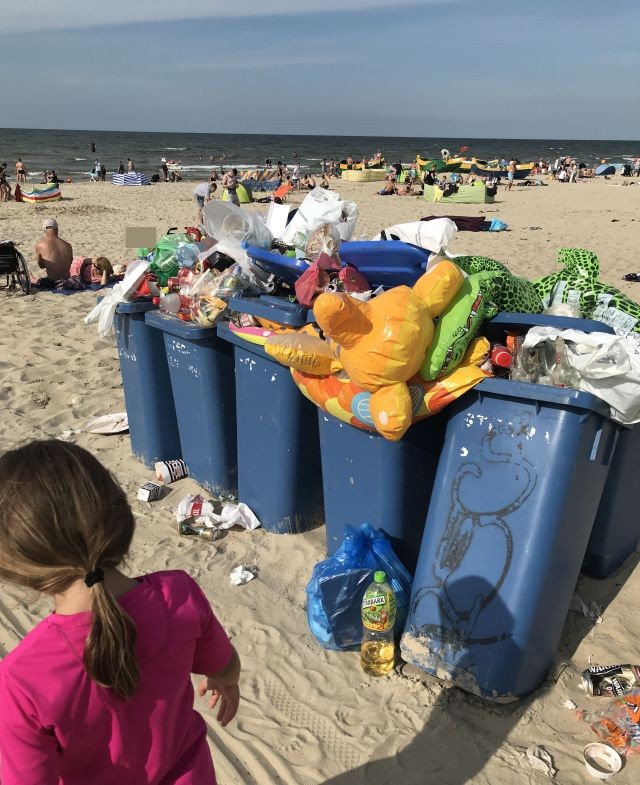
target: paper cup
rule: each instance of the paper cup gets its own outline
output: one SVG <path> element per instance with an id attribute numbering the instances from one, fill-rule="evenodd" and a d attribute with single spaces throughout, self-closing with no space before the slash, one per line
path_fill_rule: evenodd
<path id="1" fill-rule="evenodd" d="M 602 780 L 607 780 L 622 769 L 622 759 L 619 753 L 614 749 L 608 745 L 596 742 L 588 745 L 584 748 L 583 755 L 588 773 L 595 778 Z"/>

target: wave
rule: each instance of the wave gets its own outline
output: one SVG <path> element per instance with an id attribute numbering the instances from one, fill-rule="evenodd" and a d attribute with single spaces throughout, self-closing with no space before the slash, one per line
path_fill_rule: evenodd
<path id="1" fill-rule="evenodd" d="M 74 158 L 75 161 L 81 161 L 88 160 L 87 158 Z"/>
<path id="2" fill-rule="evenodd" d="M 189 149 L 186 147 L 166 147 L 165 150 L 179 151 L 183 151 Z"/>

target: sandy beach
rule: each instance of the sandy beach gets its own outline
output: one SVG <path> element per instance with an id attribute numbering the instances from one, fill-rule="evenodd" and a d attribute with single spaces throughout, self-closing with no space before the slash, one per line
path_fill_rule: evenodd
<path id="1" fill-rule="evenodd" d="M 319 785 L 328 781 L 333 785 L 516 784 L 545 781 L 544 775 L 533 770 L 523 755 L 527 747 L 540 744 L 552 755 L 559 785 L 577 785 L 588 781 L 581 750 L 597 737 L 563 704 L 568 698 L 593 711 L 604 707 L 603 699 L 587 698 L 579 689 L 579 673 L 591 663 L 639 662 L 640 614 L 640 557 L 636 553 L 617 573 L 602 582 L 581 578 L 577 591 L 586 603 L 594 601 L 602 608 L 602 623 L 596 625 L 579 613 L 569 613 L 554 670 L 545 685 L 526 701 L 496 707 L 429 677 L 393 675 L 379 681 L 362 674 L 357 653 L 323 651 L 307 629 L 304 590 L 314 564 L 325 557 L 324 529 L 290 537 L 233 530 L 215 544 L 178 536 L 171 508 L 197 485 L 191 480 L 178 481 L 163 500 L 148 505 L 135 500 L 137 487 L 153 477 L 131 454 L 128 436 L 100 436 L 79 432 L 88 417 L 125 410 L 114 338 L 104 339 L 81 321 L 96 301 L 93 291 L 64 296 L 40 292 L 27 296 L 0 292 L 0 398 L 4 414 L 0 428 L 2 451 L 31 438 L 68 438 L 93 451 L 115 474 L 127 491 L 139 525 L 127 569 L 131 576 L 162 569 L 184 569 L 200 582 L 243 659 L 242 703 L 236 721 L 223 730 L 203 707 L 220 785 Z M 532 279 L 556 270 L 556 251 L 563 246 L 595 250 L 601 262 L 601 278 L 640 302 L 640 284 L 621 281 L 622 274 L 640 271 L 640 186 L 624 187 L 621 176 L 568 185 L 550 181 L 548 187 L 500 188 L 494 205 L 434 205 L 412 197 L 382 197 L 375 194 L 378 184 L 332 183 L 341 196 L 358 202 L 360 213 L 355 239 L 370 238 L 384 227 L 434 214 L 497 217 L 509 224 L 508 233 L 457 233 L 451 252 L 485 255 L 507 264 L 513 272 Z M 34 272 L 33 245 L 41 236 L 43 218 L 54 217 L 77 255 L 105 255 L 115 264 L 134 258 L 124 244 L 125 226 L 156 226 L 159 236 L 169 228 L 196 224 L 197 211 L 192 196 L 194 183 L 164 183 L 142 188 L 118 188 L 109 183 L 63 185 L 64 201 L 47 205 L 0 203 L 0 239 L 16 240 Z M 51 609 L 46 599 L 3 585 L 0 594 L 0 657 L 10 650 Z M 229 572 L 239 563 L 257 566 L 258 578 L 241 588 L 230 585 Z M 640 761 L 631 759 L 614 781 L 622 785 L 637 783 Z M 290 201 L 298 204 L 305 194 L 295 192 Z M 253 204 L 248 210 L 263 211 L 267 205 Z"/>

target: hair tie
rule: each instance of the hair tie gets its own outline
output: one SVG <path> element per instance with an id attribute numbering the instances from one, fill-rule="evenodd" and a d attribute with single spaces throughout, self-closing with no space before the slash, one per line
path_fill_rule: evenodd
<path id="1" fill-rule="evenodd" d="M 90 588 L 95 584 L 104 581 L 104 571 L 100 568 L 96 568 L 96 569 L 87 573 L 84 579 L 86 586 Z"/>

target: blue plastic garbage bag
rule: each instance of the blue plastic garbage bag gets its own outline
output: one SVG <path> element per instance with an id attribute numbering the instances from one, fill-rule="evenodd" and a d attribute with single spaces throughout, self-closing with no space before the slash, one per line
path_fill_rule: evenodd
<path id="1" fill-rule="evenodd" d="M 345 649 L 360 645 L 362 629 L 360 619 L 360 608 L 363 595 L 376 570 L 384 570 L 395 593 L 397 610 L 395 631 L 400 635 L 404 626 L 409 607 L 412 577 L 394 553 L 390 540 L 382 531 L 376 530 L 368 523 L 363 523 L 359 529 L 346 525 L 343 542 L 332 556 L 316 564 L 306 589 L 307 597 L 307 619 L 310 630 L 322 646 L 329 649 Z"/>
<path id="2" fill-rule="evenodd" d="M 497 218 L 493 218 L 489 227 L 489 231 L 503 231 L 508 229 L 508 226 L 509 225 Z"/>

